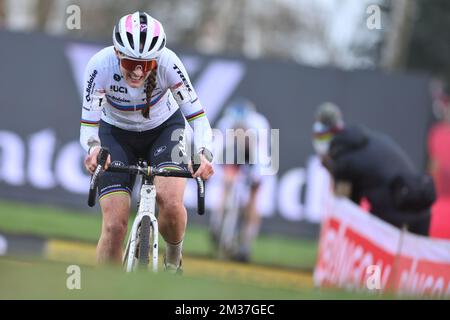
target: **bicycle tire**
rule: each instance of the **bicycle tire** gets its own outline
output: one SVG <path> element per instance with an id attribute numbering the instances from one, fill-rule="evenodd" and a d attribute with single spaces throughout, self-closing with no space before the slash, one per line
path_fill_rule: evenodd
<path id="1" fill-rule="evenodd" d="M 151 224 L 150 217 L 148 216 L 144 216 L 141 221 L 140 230 L 140 236 L 138 256 L 138 266 L 141 268 L 147 268 L 149 264 L 149 260 L 150 238 L 150 232 Z"/>

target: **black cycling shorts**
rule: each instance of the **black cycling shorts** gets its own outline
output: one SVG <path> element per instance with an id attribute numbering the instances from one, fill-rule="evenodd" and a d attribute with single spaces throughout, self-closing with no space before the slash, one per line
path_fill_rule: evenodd
<path id="1" fill-rule="evenodd" d="M 99 131 L 99 135 L 102 147 L 109 148 L 112 164 L 114 162 L 126 165 L 132 165 L 137 164 L 138 159 L 146 160 L 149 165 L 157 167 L 177 167 L 184 170 L 187 169 L 188 158 L 186 154 L 185 147 L 186 139 L 184 135 L 185 121 L 179 108 L 171 117 L 158 127 L 147 131 L 139 132 L 124 130 L 100 120 Z M 126 193 L 131 194 L 135 181 L 135 176 L 125 173 L 105 172 L 99 177 L 98 194 L 100 199 L 108 195 L 120 193 Z"/>

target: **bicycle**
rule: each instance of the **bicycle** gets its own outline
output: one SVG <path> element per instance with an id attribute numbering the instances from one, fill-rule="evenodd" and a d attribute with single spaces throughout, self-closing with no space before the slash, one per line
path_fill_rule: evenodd
<path id="1" fill-rule="evenodd" d="M 158 168 L 146 165 L 143 161 L 135 165 L 128 166 L 111 163 L 106 171 L 125 173 L 142 176 L 143 179 L 140 192 L 140 200 L 138 203 L 138 211 L 133 223 L 131 231 L 128 237 L 126 248 L 123 257 L 123 264 L 127 273 L 136 270 L 138 266 L 144 268 L 148 268 L 150 261 L 150 240 L 152 249 L 152 268 L 153 272 L 158 272 L 158 254 L 159 250 L 158 241 L 159 236 L 157 219 L 155 214 L 156 198 L 156 189 L 153 181 L 155 176 L 193 178 L 191 172 L 184 170 L 169 170 L 166 168 Z M 88 201 L 88 205 L 92 208 L 95 204 L 97 184 L 98 178 L 108 158 L 109 152 L 107 148 L 102 148 L 98 156 L 98 165 L 91 178 Z M 203 215 L 205 211 L 205 182 L 200 178 L 196 178 L 197 183 L 198 207 L 198 214 Z"/>
<path id="2" fill-rule="evenodd" d="M 239 167 L 239 170 L 235 179 L 227 188 L 223 211 L 220 215 L 216 216 L 212 224 L 216 225 L 216 230 L 215 239 L 218 259 L 234 259 L 239 250 L 241 243 L 241 232 L 244 222 L 244 209 L 242 205 L 243 199 L 248 183 L 245 170 L 243 167 Z"/>

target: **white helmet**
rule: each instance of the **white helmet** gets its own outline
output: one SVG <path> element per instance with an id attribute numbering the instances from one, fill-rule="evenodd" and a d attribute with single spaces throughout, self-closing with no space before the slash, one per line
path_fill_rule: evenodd
<path id="1" fill-rule="evenodd" d="M 156 59 L 165 47 L 166 42 L 166 38 L 164 30 L 160 22 L 144 12 L 136 12 L 122 17 L 115 26 L 113 32 L 113 39 L 114 47 L 121 53 L 132 58 L 147 60 Z"/>

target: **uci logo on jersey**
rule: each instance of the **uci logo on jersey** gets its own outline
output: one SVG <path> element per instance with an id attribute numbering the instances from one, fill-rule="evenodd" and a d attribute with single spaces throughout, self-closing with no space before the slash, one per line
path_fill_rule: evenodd
<path id="1" fill-rule="evenodd" d="M 127 88 L 119 86 L 113 85 L 111 85 L 110 88 L 111 91 L 116 92 L 127 94 L 128 92 L 127 93 Z"/>

